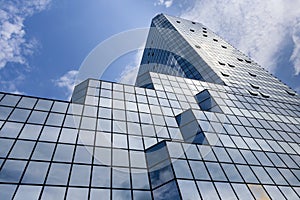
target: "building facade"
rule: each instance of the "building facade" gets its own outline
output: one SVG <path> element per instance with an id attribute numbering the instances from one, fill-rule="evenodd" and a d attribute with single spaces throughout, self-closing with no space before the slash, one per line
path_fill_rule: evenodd
<path id="1" fill-rule="evenodd" d="M 161 14 L 153 18 L 135 86 L 90 79 L 75 86 L 71 102 L 4 93 L 0 93 L 0 199 L 156 199 L 300 199 L 300 159 L 299 155 L 300 127 L 300 100 L 298 95 L 287 86 L 271 75 L 255 62 L 226 42 L 202 24 Z"/>

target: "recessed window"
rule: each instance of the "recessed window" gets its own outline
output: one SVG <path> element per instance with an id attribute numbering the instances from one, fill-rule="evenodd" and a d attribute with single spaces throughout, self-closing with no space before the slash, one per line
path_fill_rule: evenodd
<path id="1" fill-rule="evenodd" d="M 178 23 L 182 23 L 180 21 L 176 21 Z"/>
<path id="2" fill-rule="evenodd" d="M 152 52 L 152 56 L 154 56 L 154 52 Z"/>
<path id="3" fill-rule="evenodd" d="M 270 95 L 260 92 L 261 96 L 265 98 L 269 98 L 270 96 Z"/>
<path id="4" fill-rule="evenodd" d="M 213 41 L 218 42 L 218 40 L 214 38 Z"/>
<path id="5" fill-rule="evenodd" d="M 249 93 L 254 96 L 258 96 L 258 93 L 250 90 L 248 90 Z"/>
<path id="6" fill-rule="evenodd" d="M 255 85 L 250 83 L 251 87 L 255 89 L 259 89 L 259 86 Z"/>
<path id="7" fill-rule="evenodd" d="M 202 35 L 205 37 L 207 37 L 207 35 L 205 34 Z"/>
<path id="8" fill-rule="evenodd" d="M 203 33 L 207 33 L 207 31 L 203 30 Z"/>
<path id="9" fill-rule="evenodd" d="M 252 63 L 251 62 L 250 60 L 246 60 L 246 59 L 244 60 L 248 63 Z"/>
<path id="10" fill-rule="evenodd" d="M 234 68 L 235 66 L 231 64 L 228 64 L 229 67 Z"/>
<path id="11" fill-rule="evenodd" d="M 195 32 L 195 30 L 191 29 L 190 30 L 191 32 Z"/>
<path id="12" fill-rule="evenodd" d="M 227 47 L 223 45 L 221 45 L 222 48 L 227 49 Z"/>
<path id="13" fill-rule="evenodd" d="M 207 30 L 207 28 L 203 27 L 203 30 Z"/>
<path id="14" fill-rule="evenodd" d="M 289 95 L 294 96 L 296 95 L 296 93 L 286 90 L 286 91 Z"/>
<path id="15" fill-rule="evenodd" d="M 225 77 L 229 77 L 229 74 L 222 72 L 220 73 Z"/>
<path id="16" fill-rule="evenodd" d="M 249 72 L 248 72 L 250 76 L 254 77 L 258 76 L 256 74 Z"/>
<path id="17" fill-rule="evenodd" d="M 219 64 L 224 66 L 226 64 L 221 62 L 219 60 L 218 62 Z"/>
<path id="18" fill-rule="evenodd" d="M 199 45 L 195 45 L 195 47 L 200 49 L 201 47 Z"/>
<path id="19" fill-rule="evenodd" d="M 239 58 L 236 59 L 238 60 L 242 62 L 243 62 L 243 59 Z"/>
<path id="20" fill-rule="evenodd" d="M 197 24 L 194 22 L 192 22 L 192 24 Z"/>

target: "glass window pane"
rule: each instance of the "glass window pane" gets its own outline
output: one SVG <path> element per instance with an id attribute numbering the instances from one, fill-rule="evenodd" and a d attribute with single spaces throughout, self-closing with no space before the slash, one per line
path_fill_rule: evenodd
<path id="1" fill-rule="evenodd" d="M 258 181 L 256 177 L 254 175 L 249 166 L 243 165 L 236 165 L 236 166 L 238 169 L 240 173 L 243 177 L 246 183 L 258 183 Z"/>
<path id="2" fill-rule="evenodd" d="M 45 126 L 43 130 L 42 131 L 41 135 L 39 139 L 42 141 L 51 141 L 56 142 L 59 134 L 60 128 Z"/>
<path id="3" fill-rule="evenodd" d="M 0 190 L 1 198 L 6 199 L 12 199 L 14 192 L 17 186 L 18 185 L 6 184 L 0 184 Z"/>
<path id="4" fill-rule="evenodd" d="M 262 165 L 267 166 L 273 166 L 272 162 L 271 162 L 264 152 L 256 151 L 253 152 L 258 159 Z"/>
<path id="5" fill-rule="evenodd" d="M 75 186 L 89 186 L 90 178 L 90 170 L 91 166 L 83 165 L 78 165 L 74 164 L 72 167 L 70 182 L 70 185 Z"/>
<path id="6" fill-rule="evenodd" d="M 133 199 L 136 200 L 152 200 L 151 193 L 150 191 L 140 191 L 134 190 L 133 193 Z"/>
<path id="7" fill-rule="evenodd" d="M 53 102 L 48 100 L 40 99 L 39 98 L 37 105 L 36 103 L 35 109 L 40 110 L 42 110 L 49 111 Z"/>
<path id="8" fill-rule="evenodd" d="M 236 168 L 235 169 L 235 165 L 231 164 L 222 164 L 224 163 L 221 164 L 230 182 L 243 182 L 243 180 L 240 175 Z"/>
<path id="9" fill-rule="evenodd" d="M 54 187 L 46 186 L 43 191 L 42 195 L 42 199 L 45 200 L 62 199 L 64 198 L 65 194 L 65 192 L 66 188 L 62 187 Z"/>
<path id="10" fill-rule="evenodd" d="M 14 108 L 8 107 L 0 107 L 0 119 L 2 120 L 6 120 L 13 109 Z"/>
<path id="11" fill-rule="evenodd" d="M 91 189 L 90 196 L 90 200 L 99 200 L 99 196 L 100 197 L 103 199 L 110 199 L 110 189 Z"/>
<path id="12" fill-rule="evenodd" d="M 82 199 L 88 199 L 88 189 L 86 188 L 75 188 L 69 187 L 68 190 L 67 194 L 67 198 L 66 198 L 67 200 Z"/>
<path id="13" fill-rule="evenodd" d="M 72 165 L 63 163 L 64 164 L 58 163 L 52 163 L 50 167 L 50 170 L 47 179 L 47 184 L 62 185 L 66 185 L 68 180 L 70 168 L 70 166 Z"/>
<path id="14" fill-rule="evenodd" d="M 51 160 L 53 152 L 55 146 L 56 145 L 52 143 L 38 142 L 35 149 L 33 154 L 32 159 L 39 160 L 47 160 L 47 161 Z"/>
<path id="15" fill-rule="evenodd" d="M 128 130 L 128 134 L 135 135 L 141 135 L 141 128 L 139 123 L 135 123 L 127 122 Z"/>
<path id="16" fill-rule="evenodd" d="M 248 164 L 259 165 L 260 165 L 260 164 L 256 158 L 255 157 L 253 153 L 251 152 L 253 151 L 245 150 L 240 150 L 246 160 Z"/>
<path id="17" fill-rule="evenodd" d="M 248 186 L 255 198 L 256 199 L 263 199 L 270 200 L 269 196 L 268 195 L 265 191 L 263 187 L 261 186 L 263 185 L 257 185 L 249 184 L 246 186 Z"/>
<path id="18" fill-rule="evenodd" d="M 182 180 L 178 180 L 179 187 L 182 198 L 183 199 L 200 199 L 200 198 L 196 185 L 194 181 Z"/>
<path id="19" fill-rule="evenodd" d="M 197 181 L 197 185 L 200 191 L 201 197 L 204 199 L 213 199 L 215 200 L 220 199 L 212 182 L 209 182 Z"/>
<path id="20" fill-rule="evenodd" d="M 35 144 L 35 142 L 27 141 L 18 140 L 15 144 L 9 156 L 11 158 L 18 158 L 29 159 L 30 155 L 32 152 L 33 148 Z"/>
<path id="21" fill-rule="evenodd" d="M 96 146 L 110 147 L 111 145 L 111 138 L 112 134 L 110 133 L 101 132 L 97 132 L 96 135 Z"/>
<path id="22" fill-rule="evenodd" d="M 98 113 L 98 117 L 105 118 L 112 118 L 112 110 L 109 108 L 99 107 Z"/>
<path id="23" fill-rule="evenodd" d="M 64 143 L 68 143 L 75 144 L 77 136 L 77 132 L 79 132 L 75 129 L 63 128 L 60 134 L 59 141 L 59 142 Z"/>
<path id="24" fill-rule="evenodd" d="M 64 115 L 63 114 L 51 113 L 50 113 L 47 119 L 46 124 L 48 125 L 61 126 L 64 118 Z"/>
<path id="25" fill-rule="evenodd" d="M 144 168 L 146 168 L 146 166 L 145 153 L 142 151 L 130 151 L 130 157 L 131 167 Z"/>
<path id="26" fill-rule="evenodd" d="M 105 148 L 95 148 L 94 157 L 94 163 L 96 164 L 107 165 L 111 165 L 111 149 Z"/>
<path id="27" fill-rule="evenodd" d="M 220 163 L 221 162 L 231 162 L 231 160 L 224 148 L 217 147 L 213 147 L 213 149 Z"/>
<path id="28" fill-rule="evenodd" d="M 40 192 L 42 188 L 42 186 L 34 186 L 24 185 L 20 185 L 14 198 L 16 200 L 21 200 L 28 199 L 37 200 L 39 198 Z"/>
<path id="29" fill-rule="evenodd" d="M 192 169 L 193 174 L 195 178 L 195 179 L 206 180 L 210 180 L 210 178 L 208 172 L 205 167 L 204 163 L 200 161 L 189 161 L 190 165 Z"/>
<path id="30" fill-rule="evenodd" d="M 88 129 L 95 130 L 96 124 L 96 118 L 86 117 L 82 117 L 81 124 L 80 128 L 83 129 Z"/>
<path id="31" fill-rule="evenodd" d="M 67 162 L 71 162 L 73 155 L 74 147 L 76 146 L 72 145 L 68 145 L 58 144 L 57 146 L 53 160 L 56 161 Z"/>
<path id="32" fill-rule="evenodd" d="M 94 142 L 95 138 L 94 140 L 95 135 L 94 128 L 93 131 L 87 130 L 80 130 L 79 133 L 78 139 L 77 143 L 79 144 L 88 145 L 94 145 Z"/>
<path id="33" fill-rule="evenodd" d="M 219 137 L 221 141 L 225 147 L 233 147 L 234 149 L 235 146 L 233 142 L 229 136 L 230 135 L 219 134 Z"/>
<path id="34" fill-rule="evenodd" d="M 110 167 L 102 166 L 95 166 L 93 167 L 92 182 L 92 186 L 95 187 L 110 187 L 110 177 L 111 172 Z"/>
<path id="35" fill-rule="evenodd" d="M 113 168 L 112 171 L 112 187 L 117 188 L 130 188 L 130 178 L 129 169 L 127 168 Z"/>
<path id="36" fill-rule="evenodd" d="M 20 123 L 6 122 L 0 131 L 0 136 L 3 137 L 16 138 L 18 135 L 21 129 L 23 124 Z"/>
<path id="37" fill-rule="evenodd" d="M 272 200 L 273 199 L 285 199 L 281 192 L 280 192 L 279 188 L 275 187 L 277 186 L 265 185 L 264 187 L 268 193 Z"/>
<path id="38" fill-rule="evenodd" d="M 112 200 L 116 200 L 127 199 L 131 199 L 131 190 L 112 190 Z"/>
<path id="39" fill-rule="evenodd" d="M 26 139 L 36 140 L 38 137 L 42 128 L 42 126 L 36 125 L 26 124 L 21 133 L 19 137 L 19 138 Z"/>
<path id="40" fill-rule="evenodd" d="M 143 150 L 143 142 L 141 137 L 135 136 L 128 136 L 129 138 L 129 147 L 130 149 Z"/>
<path id="41" fill-rule="evenodd" d="M 279 170 L 286 179 L 287 180 L 289 184 L 297 186 L 300 186 L 300 182 L 299 181 L 293 173 L 288 169 L 279 169 Z"/>
<path id="42" fill-rule="evenodd" d="M 111 131 L 111 120 L 103 119 L 99 118 L 101 119 L 98 119 L 97 130 L 102 131 L 112 132 Z"/>
<path id="43" fill-rule="evenodd" d="M 232 186 L 234 189 L 234 190 L 236 193 L 239 199 L 252 200 L 254 199 L 247 186 L 245 185 L 247 184 L 232 184 Z"/>
<path id="44" fill-rule="evenodd" d="M 68 103 L 63 102 L 55 101 L 51 110 L 52 111 L 54 112 L 65 113 L 67 109 L 68 105 Z"/>
<path id="45" fill-rule="evenodd" d="M 154 200 L 160 200 L 169 199 L 176 200 L 180 200 L 180 198 L 177 185 L 176 185 L 175 181 L 172 181 L 158 188 L 153 191 Z"/>
<path id="46" fill-rule="evenodd" d="M 217 180 L 225 181 L 227 180 L 225 175 L 222 170 L 219 163 L 215 163 L 207 162 L 205 163 L 212 178 L 214 180 L 219 181 Z"/>
<path id="47" fill-rule="evenodd" d="M 175 174 L 177 178 L 183 178 L 192 179 L 192 175 L 190 169 L 186 160 L 182 160 L 176 159 L 178 160 L 172 159 L 172 163 L 174 168 Z"/>
<path id="48" fill-rule="evenodd" d="M 298 196 L 297 196 L 296 192 L 292 190 L 294 189 L 290 188 L 292 187 L 280 186 L 279 187 L 281 191 L 287 199 L 296 199 L 300 197 Z"/>
<path id="49" fill-rule="evenodd" d="M 8 95 L 5 95 L 3 99 L 0 101 L 0 105 L 12 106 L 15 107 L 15 106 L 21 97 L 20 96 L 10 95 L 6 94 Z"/>
<path id="50" fill-rule="evenodd" d="M 40 124 L 44 124 L 45 121 L 48 114 L 47 112 L 37 111 L 34 110 L 34 112 L 33 110 L 28 120 L 28 122 L 33 123 Z"/>
<path id="51" fill-rule="evenodd" d="M 258 178 L 261 183 L 264 184 L 272 184 L 273 182 L 269 176 L 266 172 L 263 167 L 255 166 L 251 166 L 252 169 Z"/>
<path id="52" fill-rule="evenodd" d="M 228 153 L 235 164 L 236 163 L 246 164 L 246 162 L 242 156 L 238 149 L 228 149 L 230 148 L 227 149 Z"/>
<path id="53" fill-rule="evenodd" d="M 183 150 L 183 149 L 180 143 L 167 143 L 167 146 L 169 154 L 171 158 L 185 158 L 185 156 Z"/>
<path id="54" fill-rule="evenodd" d="M 11 182 L 18 183 L 24 170 L 26 163 L 25 161 L 11 160 L 7 160 L 4 164 L 4 165 L 1 170 L 0 177 L 0 181 L 3 182 Z"/>
<path id="55" fill-rule="evenodd" d="M 128 168 L 129 164 L 128 152 L 127 150 L 117 149 L 113 149 L 113 165 L 118 166 L 127 166 Z"/>
<path id="56" fill-rule="evenodd" d="M 135 189 L 148 189 L 150 188 L 149 183 L 147 170 L 137 169 L 131 169 L 132 181 L 132 187 Z"/>
<path id="57" fill-rule="evenodd" d="M 234 193 L 229 183 L 225 183 L 217 182 L 215 184 L 220 196 L 222 200 L 228 200 L 226 199 L 230 200 L 237 199 L 237 198 Z"/>
<path id="58" fill-rule="evenodd" d="M 9 152 L 11 147 L 12 147 L 14 140 L 8 139 L 4 139 L 0 138 L 0 157 L 6 157 L 8 153 Z"/>
<path id="59" fill-rule="evenodd" d="M 34 161 L 28 163 L 30 164 L 28 165 L 24 176 L 22 180 L 22 183 L 42 184 L 44 183 L 44 179 L 45 179 L 49 164 L 50 163 L 42 162 L 32 162 Z"/>
<path id="60" fill-rule="evenodd" d="M 127 145 L 127 135 L 123 134 L 113 134 L 113 147 L 120 148 L 128 148 Z"/>
<path id="61" fill-rule="evenodd" d="M 287 185 L 287 182 L 286 181 L 280 173 L 277 168 L 266 167 L 266 169 L 265 167 L 266 171 L 270 174 L 270 176 L 275 182 L 277 184 Z"/>
<path id="62" fill-rule="evenodd" d="M 210 146 L 198 145 L 198 148 L 201 156 L 203 160 L 213 161 L 217 161 L 217 160 L 213 152 L 211 147 Z"/>
<path id="63" fill-rule="evenodd" d="M 186 155 L 188 159 L 199 160 L 201 159 L 198 149 L 197 149 L 196 145 L 187 144 L 183 144 L 183 147 Z"/>
<path id="64" fill-rule="evenodd" d="M 286 167 L 286 166 L 279 157 L 276 153 L 274 153 L 266 152 L 267 155 L 272 162 L 276 167 Z"/>
<path id="65" fill-rule="evenodd" d="M 77 146 L 76 148 L 74 160 L 73 162 L 77 163 L 90 164 L 92 163 L 93 148 L 92 147 L 84 146 Z"/>

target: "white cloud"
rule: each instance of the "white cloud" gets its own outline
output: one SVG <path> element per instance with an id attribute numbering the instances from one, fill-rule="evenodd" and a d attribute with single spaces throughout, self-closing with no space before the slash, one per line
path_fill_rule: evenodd
<path id="1" fill-rule="evenodd" d="M 157 3 L 156 1 L 154 5 L 156 6 L 159 5 L 163 5 L 167 8 L 171 7 L 173 3 L 173 0 L 158 0 Z"/>
<path id="2" fill-rule="evenodd" d="M 53 81 L 55 85 L 66 90 L 65 94 L 68 99 L 70 99 L 75 85 L 75 81 L 78 74 L 78 71 L 76 70 L 72 70 L 70 71 L 69 71 L 65 74 L 59 78 Z"/>
<path id="3" fill-rule="evenodd" d="M 16 72 L 16 76 L 11 80 L 4 80 L 4 78 L 0 76 L 0 80 L 1 90 L 8 91 L 11 93 L 18 94 L 25 94 L 24 92 L 20 92 L 17 88 L 17 85 L 21 83 L 25 78 L 23 74 L 21 74 L 18 72 Z"/>
<path id="4" fill-rule="evenodd" d="M 143 50 L 138 50 L 136 54 L 135 53 L 134 61 L 126 66 L 125 65 L 125 69 L 122 71 L 120 76 L 116 81 L 120 83 L 134 85 L 135 83 L 136 78 L 140 64 L 142 58 L 143 52 Z"/>
<path id="5" fill-rule="evenodd" d="M 271 72 L 274 72 L 278 66 L 276 66 L 277 56 L 280 51 L 282 51 L 286 41 L 293 39 L 294 45 L 294 51 L 291 60 L 294 65 L 295 73 L 299 75 L 300 69 L 300 52 L 299 29 L 300 17 L 300 1 L 286 0 L 272 0 L 268 1 L 252 0 L 238 1 L 240 0 L 220 0 L 212 1 L 203 0 L 199 1 L 196 1 L 193 8 L 182 13 L 181 17 L 196 21 L 203 23 L 243 52 L 247 54 L 256 61 Z"/>
<path id="6" fill-rule="evenodd" d="M 33 39 L 26 40 L 25 37 L 26 33 L 24 23 L 25 19 L 31 16 L 35 13 L 39 12 L 47 8 L 51 0 L 25 0 L 23 1 L 2 1 L 0 11 L 0 69 L 6 66 L 7 62 L 13 62 L 21 64 L 26 64 L 26 56 L 32 54 L 34 49 L 37 45 L 37 41 Z"/>
<path id="7" fill-rule="evenodd" d="M 300 73 L 300 19 L 298 23 L 298 24 L 294 26 L 293 30 L 292 37 L 294 44 L 294 49 L 291 58 L 289 59 L 293 62 L 295 70 L 295 75 L 299 75 Z"/>

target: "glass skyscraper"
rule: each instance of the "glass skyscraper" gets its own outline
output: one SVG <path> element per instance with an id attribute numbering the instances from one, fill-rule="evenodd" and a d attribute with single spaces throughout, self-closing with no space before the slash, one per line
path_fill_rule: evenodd
<path id="1" fill-rule="evenodd" d="M 162 14 L 158 14 L 152 21 L 135 86 L 90 79 L 86 80 L 75 87 L 71 102 L 4 93 L 0 93 L 0 199 L 133 199 L 137 200 L 160 199 L 300 199 L 300 146 L 300 98 L 293 90 L 271 75 L 255 62 L 226 42 L 202 24 Z"/>

